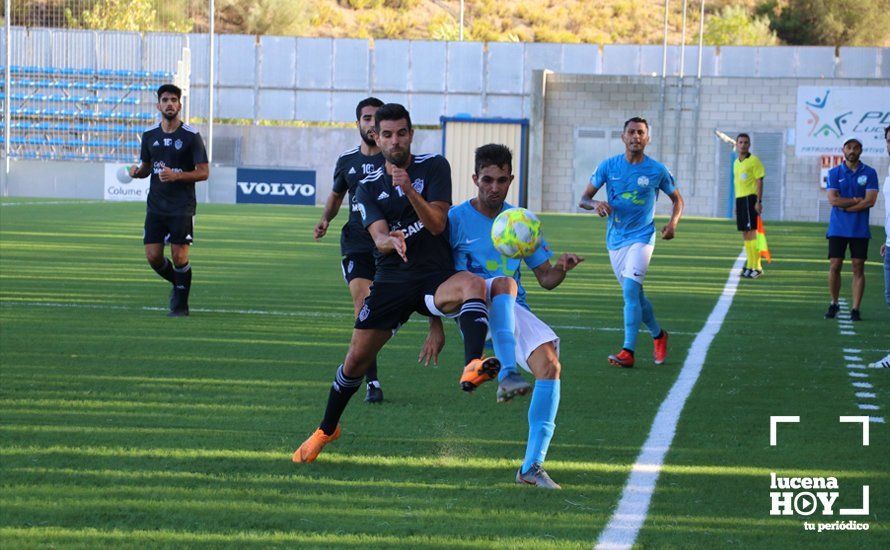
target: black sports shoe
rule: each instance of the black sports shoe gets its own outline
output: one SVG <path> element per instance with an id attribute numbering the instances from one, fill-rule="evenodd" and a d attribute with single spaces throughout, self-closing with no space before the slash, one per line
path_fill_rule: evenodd
<path id="1" fill-rule="evenodd" d="M 748 278 L 752 279 L 756 279 L 761 277 L 764 271 L 760 270 L 754 269 L 752 270 L 751 270 L 748 276 Z"/>
<path id="2" fill-rule="evenodd" d="M 749 278 L 751 270 L 750 269 L 746 267 L 741 270 L 740 275 L 741 278 Z"/>
<path id="3" fill-rule="evenodd" d="M 862 320 L 860 312 L 858 309 L 851 309 L 850 317 L 852 321 L 860 321 Z"/>
<path id="4" fill-rule="evenodd" d="M 381 403 L 384 399 L 382 390 L 379 383 L 377 381 L 368 383 L 366 395 L 365 400 L 366 403 Z"/>
<path id="5" fill-rule="evenodd" d="M 834 319 L 839 311 L 839 304 L 831 303 L 828 308 L 824 316 L 825 319 Z"/>

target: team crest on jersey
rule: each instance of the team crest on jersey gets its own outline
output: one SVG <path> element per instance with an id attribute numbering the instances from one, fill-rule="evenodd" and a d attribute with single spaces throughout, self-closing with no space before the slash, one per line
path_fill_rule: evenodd
<path id="1" fill-rule="evenodd" d="M 183 142 L 179 139 L 178 139 L 174 142 L 174 146 L 176 150 L 180 150 L 182 148 L 183 144 Z"/>
<path id="2" fill-rule="evenodd" d="M 368 317 L 370 313 L 370 311 L 369 307 L 365 304 L 360 311 L 358 317 L 359 321 L 365 321 Z"/>
<path id="3" fill-rule="evenodd" d="M 414 180 L 412 184 L 412 186 L 416 192 L 421 193 L 423 192 L 424 186 L 424 180 L 419 178 Z"/>
<path id="4" fill-rule="evenodd" d="M 863 175 L 860 175 L 857 179 L 857 183 L 861 186 L 862 186 L 866 185 L 867 181 L 867 176 Z"/>
<path id="5" fill-rule="evenodd" d="M 649 178 L 645 176 L 640 176 L 637 180 L 637 184 L 641 187 L 648 187 L 650 182 Z"/>

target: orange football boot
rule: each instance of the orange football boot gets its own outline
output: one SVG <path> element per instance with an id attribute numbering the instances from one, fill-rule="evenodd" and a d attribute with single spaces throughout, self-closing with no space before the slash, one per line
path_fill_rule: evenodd
<path id="1" fill-rule="evenodd" d="M 469 392 L 474 391 L 477 387 L 483 383 L 496 378 L 501 366 L 499 360 L 493 356 L 489 358 L 481 358 L 472 360 L 465 368 L 459 382 L 462 390 Z"/>
<path id="2" fill-rule="evenodd" d="M 622 349 L 618 354 L 608 356 L 609 363 L 615 366 L 626 368 L 630 368 L 634 366 L 635 359 L 633 355 L 625 349 Z"/>
<path id="3" fill-rule="evenodd" d="M 654 339 L 654 348 L 653 352 L 654 358 L 654 363 L 657 365 L 662 365 L 665 361 L 667 356 L 667 352 L 668 332 L 662 329 L 662 336 Z"/>
<path id="4" fill-rule="evenodd" d="M 341 428 L 339 424 L 333 434 L 327 435 L 319 428 L 306 440 L 302 444 L 294 453 L 292 459 L 293 463 L 310 463 L 314 461 L 323 449 L 325 445 L 339 438 L 341 434 Z"/>

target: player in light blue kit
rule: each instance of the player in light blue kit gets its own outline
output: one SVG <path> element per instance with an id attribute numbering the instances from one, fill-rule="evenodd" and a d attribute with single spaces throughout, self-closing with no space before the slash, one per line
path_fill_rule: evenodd
<path id="1" fill-rule="evenodd" d="M 666 240 L 673 239 L 682 213 L 684 203 L 672 176 L 665 166 L 645 155 L 644 150 L 650 139 L 647 120 L 635 116 L 625 122 L 622 139 L 626 147 L 625 153 L 602 161 L 592 176 L 582 196 L 580 207 L 594 211 L 601 217 L 608 216 L 607 234 L 606 239 L 613 271 L 622 287 L 624 302 L 625 339 L 621 351 L 608 357 L 609 362 L 616 366 L 628 368 L 635 364 L 634 352 L 641 319 L 654 338 L 654 361 L 658 366 L 666 360 L 668 334 L 658 324 L 651 304 L 644 294 L 643 284 L 654 249 L 655 237 L 654 213 L 658 192 L 662 191 L 669 196 L 673 204 L 671 219 L 661 230 L 661 237 Z M 592 198 L 605 185 L 607 190 L 607 201 L 596 201 Z"/>
<path id="2" fill-rule="evenodd" d="M 506 401 L 514 396 L 527 393 L 529 387 L 516 368 L 517 362 L 536 379 L 528 413 L 529 433 L 525 458 L 516 475 L 517 483 L 552 489 L 560 488 L 543 469 L 543 462 L 553 435 L 560 394 L 559 339 L 549 327 L 532 313 L 525 299 L 526 294 L 520 282 L 520 260 L 508 258 L 497 252 L 491 240 L 491 230 L 494 218 L 502 211 L 512 207 L 505 202 L 512 180 L 512 154 L 505 145 L 489 144 L 476 149 L 474 182 L 478 189 L 478 196 L 449 210 L 449 231 L 456 269 L 475 273 L 486 280 L 490 330 L 495 353 L 501 363 L 498 401 Z M 550 261 L 552 254 L 544 241 L 536 252 L 524 260 L 544 289 L 553 289 L 565 279 L 566 273 L 578 265 L 583 259 L 574 254 L 562 254 L 553 266 Z M 421 353 L 421 361 L 435 361 L 444 344 L 444 333 L 441 321 L 431 321 L 430 334 Z"/>

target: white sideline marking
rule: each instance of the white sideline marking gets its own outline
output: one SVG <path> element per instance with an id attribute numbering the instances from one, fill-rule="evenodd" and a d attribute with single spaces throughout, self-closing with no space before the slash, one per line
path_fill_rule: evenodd
<path id="1" fill-rule="evenodd" d="M 844 348 L 843 351 L 845 353 L 859 353 L 863 350 L 855 348 L 854 348 Z"/>
<path id="2" fill-rule="evenodd" d="M 746 255 L 740 254 L 730 271 L 723 292 L 700 332 L 696 336 L 691 345 L 686 359 L 676 381 L 662 403 L 654 420 L 648 436 L 632 469 L 617 507 L 605 529 L 600 535 L 596 545 L 596 549 L 631 549 L 647 515 L 652 496 L 667 452 L 673 440 L 680 414 L 700 374 L 710 345 L 719 331 L 731 305 L 739 283 L 739 273 Z"/>
<path id="3" fill-rule="evenodd" d="M 854 382 L 851 384 L 855 387 L 865 389 L 873 389 L 873 385 L 869 383 L 865 382 Z"/>
<path id="4" fill-rule="evenodd" d="M 849 376 L 857 378 L 867 378 L 869 374 L 850 371 L 849 373 L 848 371 Z"/>
<path id="5" fill-rule="evenodd" d="M 840 334 L 842 335 L 846 335 L 850 336 L 851 335 L 855 335 L 855 332 L 849 331 L 841 331 Z"/>
<path id="6" fill-rule="evenodd" d="M 39 201 L 17 202 L 4 202 L 0 203 L 0 206 L 6 207 L 11 206 L 27 206 L 36 205 L 40 206 L 45 205 L 66 205 L 89 204 L 94 204 L 103 202 L 105 201 L 93 200 L 87 201 L 49 201 L 43 202 Z"/>
<path id="7" fill-rule="evenodd" d="M 865 369 L 866 367 L 865 365 L 861 364 L 848 364 L 847 363 L 846 368 L 851 369 Z"/>
<path id="8" fill-rule="evenodd" d="M 845 355 L 843 360 L 850 361 L 861 362 L 862 358 L 858 356 L 851 356 Z"/>
<path id="9" fill-rule="evenodd" d="M 873 423 L 881 423 L 881 424 L 885 423 L 885 421 L 884 417 L 880 417 L 870 416 L 869 421 Z"/>
<path id="10" fill-rule="evenodd" d="M 876 394 L 871 392 L 855 392 L 855 396 L 858 398 L 870 399 L 871 398 L 876 398 Z"/>
<path id="11" fill-rule="evenodd" d="M 861 410 L 879 410 L 880 408 L 879 406 L 870 404 L 857 404 L 857 407 Z"/>

